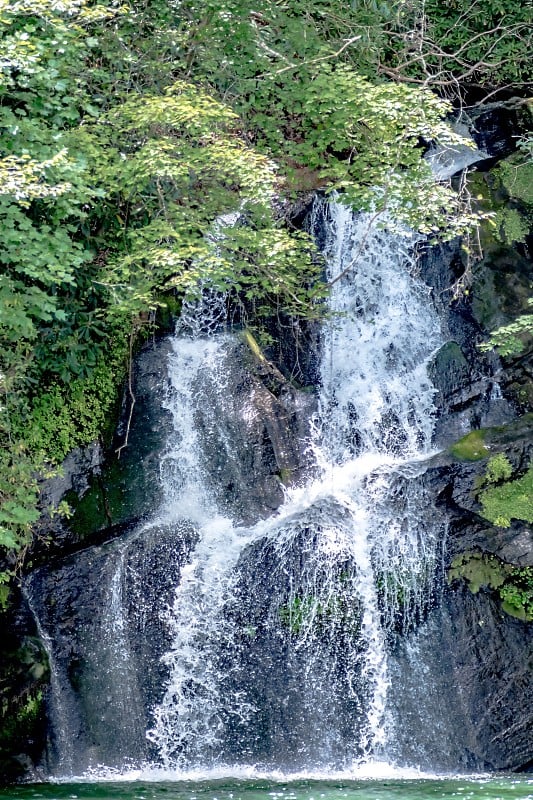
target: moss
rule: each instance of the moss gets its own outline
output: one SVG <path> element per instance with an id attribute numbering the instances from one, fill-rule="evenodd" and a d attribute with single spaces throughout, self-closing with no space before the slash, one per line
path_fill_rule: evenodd
<path id="1" fill-rule="evenodd" d="M 533 205 L 533 163 L 524 156 L 524 153 L 519 150 L 500 162 L 495 171 L 504 189 L 510 198 L 514 199 L 527 206 Z"/>
<path id="2" fill-rule="evenodd" d="M 433 575 L 432 571 L 426 569 L 418 571 L 417 570 L 399 569 L 398 567 L 391 571 L 384 571 L 377 574 L 376 581 L 376 586 L 381 597 L 384 601 L 391 605 L 401 608 L 411 603 L 415 597 L 427 592 L 431 584 Z"/>
<path id="3" fill-rule="evenodd" d="M 280 468 L 278 474 L 280 482 L 285 486 L 289 486 L 291 483 L 292 473 L 293 475 L 293 470 L 289 468 Z"/>
<path id="4" fill-rule="evenodd" d="M 465 580 L 471 593 L 476 594 L 483 588 L 494 592 L 500 601 L 502 609 L 507 613 L 526 622 L 533 622 L 533 567 L 520 567 L 504 562 L 493 555 L 477 551 L 463 553 L 455 557 L 448 572 L 448 580 L 450 584 L 457 580 Z"/>
<path id="5" fill-rule="evenodd" d="M 483 428 L 471 432 L 460 439 L 449 448 L 449 451 L 453 457 L 461 461 L 477 461 L 486 458 L 490 452 L 484 444 L 486 432 Z"/>
<path id="6" fill-rule="evenodd" d="M 143 473 L 138 468 L 138 461 L 127 452 L 123 459 L 111 458 L 106 463 L 103 475 L 94 477 L 89 488 L 80 499 L 72 492 L 66 497 L 73 512 L 68 524 L 70 528 L 79 538 L 83 539 L 100 530 L 135 519 L 150 511 L 152 500 L 151 488 L 143 483 Z"/>
<path id="7" fill-rule="evenodd" d="M 509 527 L 512 519 L 522 520 L 533 524 L 533 466 L 527 471 L 521 478 L 511 481 L 507 480 L 499 485 L 487 488 L 479 496 L 479 500 L 482 506 L 482 516 L 499 527 Z"/>
<path id="8" fill-rule="evenodd" d="M 360 629 L 360 617 L 354 600 L 340 594 L 330 597 L 324 602 L 318 597 L 311 595 L 293 597 L 288 603 L 279 607 L 278 612 L 281 623 L 290 630 L 291 634 L 297 636 L 310 630 L 314 633 L 324 632 L 330 628 L 339 626 L 350 634 L 356 636 Z"/>
<path id="9" fill-rule="evenodd" d="M 507 567 L 494 556 L 478 552 L 466 552 L 454 558 L 448 573 L 448 583 L 461 578 L 466 581 L 471 592 L 477 594 L 482 587 L 497 589 L 504 583 L 507 575 Z"/>
<path id="10" fill-rule="evenodd" d="M 79 538 L 83 538 L 109 525 L 109 518 L 106 513 L 106 503 L 104 494 L 98 480 L 94 479 L 90 486 L 81 499 L 77 495 L 74 491 L 69 492 L 65 498 L 73 512 L 72 516 L 68 523 L 70 528 Z"/>
<path id="11" fill-rule="evenodd" d="M 288 603 L 280 607 L 278 612 L 280 620 L 284 626 L 290 629 L 291 633 L 297 635 L 317 616 L 321 616 L 323 611 L 317 599 L 311 596 L 305 597 L 296 596 Z"/>

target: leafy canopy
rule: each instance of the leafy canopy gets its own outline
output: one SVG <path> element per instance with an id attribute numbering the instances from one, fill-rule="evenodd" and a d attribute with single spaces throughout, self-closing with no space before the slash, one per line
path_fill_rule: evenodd
<path id="1" fill-rule="evenodd" d="M 451 107 L 428 89 L 376 78 L 379 64 L 390 61 L 391 33 L 399 23 L 403 4 L 369 1 L 347 4 L 340 0 L 265 0 L 260 10 L 248 0 L 158 0 L 138 6 L 71 0 L 0 0 L 0 24 L 0 544 L 7 559 L 1 582 L 28 544 L 38 512 L 36 476 L 61 460 L 69 449 L 93 439 L 114 403 L 128 353 L 128 340 L 169 297 L 179 297 L 208 282 L 261 319 L 279 311 L 302 317 L 319 315 L 325 289 L 320 280 L 320 263 L 310 238 L 285 221 L 286 201 L 317 188 L 340 191 L 358 207 L 388 213 L 426 232 L 456 234 L 474 222 L 449 186 L 435 183 L 422 154 L 430 140 L 449 145 L 457 141 L 444 122 Z"/>

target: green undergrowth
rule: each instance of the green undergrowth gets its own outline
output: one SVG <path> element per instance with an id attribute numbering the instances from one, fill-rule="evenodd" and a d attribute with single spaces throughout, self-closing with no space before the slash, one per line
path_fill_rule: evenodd
<path id="1" fill-rule="evenodd" d="M 98 364 L 89 378 L 73 381 L 66 387 L 56 383 L 51 385 L 46 392 L 37 396 L 31 410 L 25 430 L 18 431 L 19 435 L 24 437 L 28 449 L 38 457 L 45 457 L 52 465 L 59 465 L 74 448 L 86 445 L 106 434 L 116 419 L 115 407 L 117 402 L 117 393 L 126 371 L 126 351 L 120 355 Z"/>
<path id="2" fill-rule="evenodd" d="M 498 483 L 499 479 L 493 479 L 488 482 L 498 484 L 484 489 L 478 497 L 482 507 L 482 516 L 498 527 L 506 528 L 510 526 L 512 519 L 533 523 L 533 467 L 530 467 L 523 476 L 514 480 L 504 480 Z M 507 471 L 505 476 L 510 477 Z"/>
<path id="3" fill-rule="evenodd" d="M 503 452 L 497 452 L 489 458 L 491 441 L 495 434 L 500 437 L 505 436 L 506 426 L 498 428 L 476 429 L 460 439 L 449 448 L 451 455 L 459 461 L 472 462 L 488 459 L 485 473 L 476 479 L 472 489 L 481 506 L 480 515 L 498 527 L 506 528 L 510 527 L 512 519 L 533 524 L 533 466 L 530 466 L 524 474 L 516 473 L 507 455 Z M 524 426 L 528 425 L 529 415 L 523 415 Z M 524 434 L 527 435 L 527 427 L 524 427 Z"/>
<path id="4" fill-rule="evenodd" d="M 472 593 L 477 594 L 482 588 L 493 592 L 500 600 L 502 609 L 510 615 L 527 622 L 533 621 L 533 567 L 520 567 L 505 562 L 491 554 L 477 551 L 463 553 L 455 557 L 448 572 L 448 583 L 463 579 Z"/>
<path id="5" fill-rule="evenodd" d="M 518 243 L 524 243 L 533 230 L 533 134 L 529 131 L 518 140 L 517 150 L 501 162 L 487 174 L 473 174 L 469 181 L 473 192 L 484 211 L 488 212 L 486 220 L 481 224 L 481 239 L 484 250 L 488 252 L 502 246 L 516 249 Z M 520 355 L 532 343 L 533 323 L 531 287 L 529 282 L 525 291 L 526 297 L 515 297 L 519 302 L 511 321 L 501 325 L 491 332 L 489 340 L 479 346 L 481 351 L 487 351 L 495 348 L 501 356 L 512 357 Z M 531 107 L 529 107 L 529 127 L 531 127 Z M 516 285 L 511 281 L 512 290 L 516 291 Z"/>
<path id="6" fill-rule="evenodd" d="M 58 474 L 62 460 L 75 448 L 86 446 L 97 439 L 109 439 L 116 423 L 120 389 L 127 372 L 128 358 L 128 340 L 117 338 L 116 344 L 103 351 L 97 363 L 87 376 L 73 379 L 65 384 L 58 378 L 40 391 L 33 392 L 20 403 L 20 395 L 11 403 L 7 396 L 6 413 L 2 432 L 11 445 L 0 452 L 0 558 L 0 608 L 5 608 L 9 592 L 9 584 L 19 571 L 32 540 L 34 526 L 42 515 L 69 514 L 68 504 L 62 503 L 56 508 L 41 508 L 39 487 L 42 480 Z"/>
<path id="7" fill-rule="evenodd" d="M 478 478 L 474 487 L 477 494 L 477 498 L 481 505 L 481 515 L 495 525 L 504 528 L 510 527 L 512 519 L 533 523 L 533 467 L 529 468 L 524 475 L 516 475 L 512 465 L 505 453 L 499 451 L 488 460 L 485 474 Z"/>

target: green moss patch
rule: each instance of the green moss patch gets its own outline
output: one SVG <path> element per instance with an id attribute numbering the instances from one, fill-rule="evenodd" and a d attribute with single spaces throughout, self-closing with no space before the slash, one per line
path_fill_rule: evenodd
<path id="1" fill-rule="evenodd" d="M 329 597 L 324 603 L 319 597 L 310 595 L 294 597 L 286 604 L 279 607 L 278 612 L 280 620 L 283 626 L 289 629 L 290 633 L 295 636 L 302 635 L 312 630 L 315 634 L 338 625 L 344 630 L 354 636 L 358 635 L 360 628 L 360 616 L 357 602 L 340 594 Z"/>
<path id="2" fill-rule="evenodd" d="M 484 429 L 475 430 L 461 438 L 448 449 L 453 457 L 461 461 L 477 461 L 487 457 L 489 452 L 484 443 L 485 433 Z"/>

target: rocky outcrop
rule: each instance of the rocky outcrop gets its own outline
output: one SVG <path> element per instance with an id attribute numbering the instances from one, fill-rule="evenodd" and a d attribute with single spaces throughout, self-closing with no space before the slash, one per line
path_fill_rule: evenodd
<path id="1" fill-rule="evenodd" d="M 171 416 L 165 406 L 165 401 L 169 388 L 166 366 L 170 350 L 169 341 L 165 338 L 148 343 L 135 358 L 132 367 L 132 391 L 125 390 L 122 410 L 114 440 L 99 469 L 83 492 L 69 493 L 65 497 L 73 507 L 74 515 L 69 525 L 71 539 L 87 543 L 94 533 L 119 526 L 130 525 L 153 511 L 161 500 L 161 491 L 159 471 L 159 459 L 172 428 Z"/>
<path id="2" fill-rule="evenodd" d="M 406 687 L 406 697 L 397 700 L 410 713 L 431 719 L 429 703 L 442 709 L 442 727 L 432 746 L 432 762 L 439 765 L 439 737 L 448 740 L 452 760 L 468 769 L 528 770 L 533 767 L 530 732 L 533 728 L 533 626 L 530 616 L 533 600 L 533 528 L 526 520 L 511 519 L 508 528 L 492 524 L 482 514 L 481 493 L 487 486 L 487 467 L 491 458 L 503 453 L 515 479 L 524 474 L 533 463 L 533 397 L 531 344 L 518 356 L 499 359 L 493 351 L 483 355 L 477 348 L 491 330 L 528 311 L 526 302 L 531 292 L 531 263 L 526 246 L 512 247 L 497 241 L 483 233 L 484 258 L 474 265 L 472 278 L 463 278 L 465 266 L 454 242 L 423 253 L 420 262 L 423 276 L 434 289 L 434 300 L 440 306 L 448 341 L 435 356 L 430 371 L 437 390 L 435 401 L 438 412 L 435 443 L 444 451 L 434 459 L 425 477 L 449 521 L 443 568 L 449 582 L 434 610 L 412 636 L 406 651 L 399 645 L 397 668 L 400 683 Z M 508 153 L 513 146 L 504 130 L 483 120 L 485 133 L 478 143 L 496 153 Z M 418 689 L 416 666 L 408 654 L 414 650 L 426 665 L 425 683 L 434 685 L 430 698 Z M 411 745 L 398 730 L 398 748 L 408 754 Z M 442 754 L 441 768 L 451 769 L 451 762 Z M 427 730 L 426 742 L 432 743 L 432 730 Z"/>
<path id="3" fill-rule="evenodd" d="M 197 407 L 195 415 L 199 429 L 205 473 L 216 495 L 218 508 L 225 510 L 240 524 L 253 524 L 258 519 L 272 514 L 284 500 L 284 487 L 298 482 L 308 472 L 311 459 L 307 451 L 309 444 L 309 421 L 316 407 L 316 395 L 296 389 L 271 362 L 267 360 L 252 340 L 248 337 L 248 345 L 238 339 L 227 345 L 223 358 L 222 369 L 226 375 L 231 391 L 221 394 L 213 383 L 213 376 L 203 374 L 198 390 L 204 401 Z M 211 423 L 214 417 L 217 421 L 216 427 Z"/>
<path id="4" fill-rule="evenodd" d="M 159 702 L 168 676 L 162 656 L 171 646 L 171 630 L 164 620 L 164 608 L 172 606 L 176 586 L 198 535 L 194 523 L 174 513 L 172 522 L 159 517 L 164 492 L 160 472 L 161 456 L 176 438 L 168 402 L 172 391 L 167 375 L 169 340 L 161 340 L 144 349 L 134 361 L 133 414 L 126 401 L 115 444 L 105 460 L 85 458 L 90 468 L 85 478 L 76 470 L 82 459 L 73 460 L 61 483 L 48 487 L 50 497 L 65 488 L 75 512 L 69 528 L 64 522 L 43 564 L 43 551 L 36 550 L 35 567 L 26 581 L 27 596 L 42 628 L 52 683 L 47 689 L 48 667 L 41 693 L 55 732 L 46 749 L 46 771 L 78 774 L 99 763 L 122 765 L 130 758 L 142 763 L 152 755 L 144 732 L 153 724 L 149 711 Z M 207 486 L 210 482 L 220 510 L 243 526 L 273 513 L 284 500 L 284 487 L 300 479 L 307 466 L 308 424 L 315 407 L 314 394 L 296 389 L 264 356 L 252 338 L 233 337 L 221 348 L 218 380 L 208 368 L 200 369 L 192 387 L 192 400 L 198 435 L 199 458 Z M 228 390 L 220 391 L 220 373 Z M 118 460 L 116 449 L 127 440 Z"/>
<path id="5" fill-rule="evenodd" d="M 494 770 L 526 770 L 532 768 L 531 731 L 533 724 L 533 690 L 532 678 L 533 656 L 533 626 L 511 618 L 502 611 L 500 605 L 489 593 L 483 592 L 474 595 L 462 584 L 445 593 L 440 629 L 441 647 L 451 654 L 451 666 L 461 705 L 460 711 L 465 721 L 467 747 L 479 762 Z"/>

